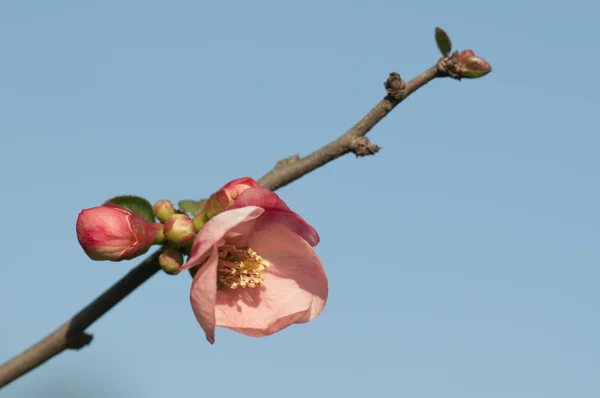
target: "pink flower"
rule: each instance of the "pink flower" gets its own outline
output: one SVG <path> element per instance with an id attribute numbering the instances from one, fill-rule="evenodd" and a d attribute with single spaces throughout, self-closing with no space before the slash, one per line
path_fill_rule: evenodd
<path id="1" fill-rule="evenodd" d="M 162 225 L 149 223 L 139 216 L 115 204 L 106 204 L 101 206 L 83 210 L 79 214 L 76 225 L 77 236 L 80 244 L 87 255 L 94 260 L 102 260 L 119 261 L 133 258 L 146 252 L 152 244 L 154 238 L 158 232 L 158 227 Z"/>
<path id="2" fill-rule="evenodd" d="M 320 241 L 317 232 L 297 214 L 290 210 L 276 194 L 262 187 L 252 187 L 243 191 L 229 209 L 213 217 L 200 230 L 194 242 L 190 258 L 181 268 L 186 269 L 200 265 L 192 283 L 190 297 L 193 310 L 210 343 L 214 343 L 214 326 L 227 328 L 248 336 L 261 337 L 275 333 L 295 323 L 309 322 L 316 318 L 324 308 L 328 293 L 328 282 L 322 265 L 312 247 Z"/>

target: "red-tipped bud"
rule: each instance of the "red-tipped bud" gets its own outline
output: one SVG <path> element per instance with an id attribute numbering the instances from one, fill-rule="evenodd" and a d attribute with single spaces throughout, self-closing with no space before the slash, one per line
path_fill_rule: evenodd
<path id="1" fill-rule="evenodd" d="M 196 232 L 192 221 L 186 214 L 173 214 L 166 222 L 164 228 L 165 239 L 179 247 L 183 247 L 191 244 L 194 240 Z"/>
<path id="2" fill-rule="evenodd" d="M 159 264 L 162 269 L 168 274 L 175 275 L 179 273 L 179 269 L 183 262 L 183 257 L 182 253 L 178 250 L 167 247 L 159 256 Z"/>
<path id="3" fill-rule="evenodd" d="M 479 78 L 484 76 L 491 72 L 492 69 L 489 63 L 482 58 L 475 55 L 475 53 L 471 50 L 465 50 L 458 55 L 454 54 L 458 61 L 458 72 L 461 78 Z"/>
<path id="4" fill-rule="evenodd" d="M 257 182 L 251 178 L 247 177 L 243 177 L 232 181 L 228 183 L 212 195 L 211 196 L 206 203 L 204 210 L 207 217 L 209 219 L 226 210 L 245 189 L 260 186 Z"/>
<path id="5" fill-rule="evenodd" d="M 468 57 L 475 56 L 475 54 L 473 50 L 467 49 L 458 54 L 459 60 L 459 61 L 462 60 L 466 59 Z"/>
<path id="6" fill-rule="evenodd" d="M 103 260 L 118 261 L 130 259 L 145 253 L 152 244 L 160 230 L 139 216 L 117 205 L 107 204 L 102 206 L 86 209 L 80 212 L 76 225 L 77 236 L 80 244 L 87 255 L 93 260 Z"/>
<path id="7" fill-rule="evenodd" d="M 160 200 L 155 203 L 153 208 L 156 216 L 161 222 L 165 223 L 174 213 L 174 206 L 172 202 L 168 200 Z"/>

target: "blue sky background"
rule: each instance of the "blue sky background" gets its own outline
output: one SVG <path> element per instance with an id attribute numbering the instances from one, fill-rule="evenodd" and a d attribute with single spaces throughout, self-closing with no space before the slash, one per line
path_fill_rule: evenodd
<path id="1" fill-rule="evenodd" d="M 157 275 L 90 328 L 95 337 L 89 348 L 64 353 L 1 391 L 2 398 L 217 397 L 362 397 L 375 396 L 473 398 L 600 397 L 599 235 L 600 213 L 598 100 L 598 4 L 590 0 L 558 1 L 299 1 L 4 1 L 0 5 L 0 173 L 1 177 L 0 362 L 8 359 L 56 328 L 136 264 L 89 261 L 75 239 L 77 212 L 119 194 L 139 194 L 151 200 L 205 197 L 230 179 L 246 175 L 259 178 L 282 157 L 310 152 L 345 132 L 384 96 L 383 83 L 392 70 L 409 79 L 435 63 L 439 55 L 432 36 L 436 25 L 447 29 L 457 49 L 470 48 L 493 64 L 493 73 L 478 81 L 438 80 L 419 90 L 368 135 L 383 151 L 369 158 L 343 157 L 278 192 L 286 202 L 319 230 L 322 240 L 317 248 L 330 278 L 330 297 L 324 313 L 312 324 L 295 326 L 265 339 L 251 339 L 220 328 L 215 346 L 209 346 L 188 305 L 190 277 Z"/>

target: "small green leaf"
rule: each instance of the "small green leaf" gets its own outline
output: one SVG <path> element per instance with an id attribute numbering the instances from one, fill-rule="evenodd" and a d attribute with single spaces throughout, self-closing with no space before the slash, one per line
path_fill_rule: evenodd
<path id="1" fill-rule="evenodd" d="M 111 203 L 116 204 L 138 215 L 148 222 L 155 222 L 155 217 L 153 207 L 150 202 L 145 199 L 141 197 L 129 195 L 125 195 L 123 196 L 118 196 L 108 200 L 104 203 Z"/>
<path id="2" fill-rule="evenodd" d="M 197 215 L 203 211 L 206 203 L 208 199 L 203 199 L 198 201 L 190 200 L 182 200 L 178 202 L 178 206 L 189 215 L 193 217 Z"/>
<path id="3" fill-rule="evenodd" d="M 196 208 L 199 202 L 198 201 L 190 200 L 182 200 L 178 202 L 178 207 L 190 215 L 190 216 L 194 216 L 196 211 Z"/>
<path id="4" fill-rule="evenodd" d="M 438 27 L 437 27 L 435 31 L 435 38 L 437 45 L 443 56 L 448 56 L 452 48 L 451 40 L 445 31 Z"/>

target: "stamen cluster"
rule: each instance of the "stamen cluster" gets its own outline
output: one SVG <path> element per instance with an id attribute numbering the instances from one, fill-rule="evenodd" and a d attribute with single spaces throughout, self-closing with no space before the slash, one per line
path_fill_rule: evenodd
<path id="1" fill-rule="evenodd" d="M 217 283 L 219 288 L 227 287 L 231 289 L 235 289 L 239 287 L 246 288 L 244 287 L 254 288 L 264 284 L 264 276 L 261 272 L 270 266 L 270 264 L 249 247 L 238 247 L 230 245 L 225 245 L 219 248 L 219 256 L 217 272 Z"/>

